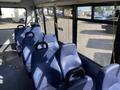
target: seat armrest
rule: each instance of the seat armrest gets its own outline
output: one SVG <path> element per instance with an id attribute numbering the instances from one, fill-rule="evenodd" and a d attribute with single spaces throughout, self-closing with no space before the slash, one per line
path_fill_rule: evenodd
<path id="1" fill-rule="evenodd" d="M 79 77 L 84 78 L 85 74 L 85 70 L 81 67 L 77 68 L 76 68 L 69 71 L 66 75 L 65 79 L 65 83 L 68 83 L 69 82 L 71 77 Z"/>

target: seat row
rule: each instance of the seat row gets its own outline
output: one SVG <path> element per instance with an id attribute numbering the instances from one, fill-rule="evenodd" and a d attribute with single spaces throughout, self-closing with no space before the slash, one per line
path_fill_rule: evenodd
<path id="1" fill-rule="evenodd" d="M 30 26 L 32 27 L 26 27 L 19 25 L 15 31 L 15 37 L 16 47 L 19 54 L 23 57 L 23 61 L 27 71 L 31 76 L 33 80 L 35 87 L 36 90 L 74 90 L 72 89 L 79 90 L 120 90 L 120 79 L 119 68 L 120 66 L 117 64 L 113 64 L 105 67 L 99 68 L 99 72 L 98 73 L 94 73 L 94 68 L 95 70 L 94 66 L 89 68 L 93 68 L 93 71 L 89 71 L 85 70 L 87 67 L 84 67 L 84 63 L 79 56 L 76 48 L 75 44 L 59 44 L 57 40 L 55 35 L 44 35 L 41 31 L 41 30 L 40 26 L 36 23 L 35 23 Z M 97 78 L 94 78 L 94 74 L 95 74 Z M 88 68 L 89 66 L 90 62 L 89 64 L 88 62 Z"/>

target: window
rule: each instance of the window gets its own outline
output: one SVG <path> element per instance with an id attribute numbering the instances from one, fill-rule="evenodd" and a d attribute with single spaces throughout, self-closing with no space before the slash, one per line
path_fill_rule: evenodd
<path id="1" fill-rule="evenodd" d="M 56 11 L 57 16 L 61 16 L 64 17 L 65 16 L 70 17 L 74 16 L 72 14 L 72 7 L 58 7 L 57 6 Z"/>
<path id="2" fill-rule="evenodd" d="M 56 15 L 59 16 L 64 16 L 64 9 L 62 8 L 56 8 Z"/>
<path id="3" fill-rule="evenodd" d="M 56 11 L 57 15 L 58 19 L 57 17 L 57 21 L 58 23 L 57 24 L 58 28 L 57 26 L 58 32 L 58 40 L 65 43 L 72 43 L 72 28 L 73 30 L 72 25 L 73 25 L 72 20 L 73 19 L 67 17 L 72 17 L 73 16 L 72 13 L 72 7 L 68 6 L 64 7 L 57 7 Z"/>
<path id="4" fill-rule="evenodd" d="M 16 28 L 17 26 L 17 25 L 21 24 L 25 24 L 26 18 L 26 13 L 25 9 L 19 8 L 1 8 L 1 12 L 0 21 L 0 29 L 6 29 L 7 26 L 7 30 L 9 28 Z"/>
<path id="5" fill-rule="evenodd" d="M 74 10 L 70 7 L 66 8 L 64 10 L 64 16 L 68 16 L 72 17 L 73 15 L 72 14 L 72 10 Z"/>
<path id="6" fill-rule="evenodd" d="M 96 8 L 95 6 L 94 13 L 94 19 L 101 20 L 111 20 L 109 21 L 113 20 L 113 19 L 115 12 L 115 7 L 113 6 L 97 6 Z"/>
<path id="7" fill-rule="evenodd" d="M 91 19 L 91 17 L 92 7 L 90 6 L 84 6 L 82 7 L 78 7 L 77 10 L 77 17 L 80 18 Z"/>
<path id="8" fill-rule="evenodd" d="M 45 18 L 46 28 L 47 34 L 55 34 L 55 30 L 54 21 L 54 15 L 53 8 L 51 7 L 46 7 L 48 8 L 44 8 L 44 12 Z"/>
<path id="9" fill-rule="evenodd" d="M 36 9 L 38 17 L 38 19 L 42 32 L 44 32 L 44 26 L 43 17 L 43 13 L 42 8 L 38 8 L 40 9 Z"/>
<path id="10" fill-rule="evenodd" d="M 116 31 L 116 27 L 112 25 L 108 24 L 103 24 L 97 23 L 93 22 L 95 23 L 84 21 L 82 21 L 78 20 L 77 25 L 78 23 L 77 32 L 78 30 L 77 35 L 77 45 L 78 51 L 82 54 L 86 56 L 97 63 L 103 66 L 109 65 L 110 63 L 112 54 L 113 46 L 114 37 L 112 36 L 114 36 L 113 33 L 114 32 Z"/>
<path id="11" fill-rule="evenodd" d="M 48 15 L 48 13 L 47 8 L 45 8 L 43 9 L 44 15 Z"/>
<path id="12" fill-rule="evenodd" d="M 73 22 L 72 24 L 72 19 L 64 18 L 58 18 L 58 25 L 57 23 L 58 27 L 58 40 L 65 43 L 72 43 L 72 31 L 73 27 L 72 29 Z"/>
<path id="13" fill-rule="evenodd" d="M 51 7 L 47 7 L 49 8 L 44 8 L 44 14 L 47 15 L 54 15 L 53 8 Z"/>
<path id="14" fill-rule="evenodd" d="M 48 15 L 54 15 L 54 13 L 53 8 L 48 8 Z"/>

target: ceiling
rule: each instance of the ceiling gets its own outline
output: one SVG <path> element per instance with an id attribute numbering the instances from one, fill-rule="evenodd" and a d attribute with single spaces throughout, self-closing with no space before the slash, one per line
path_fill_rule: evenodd
<path id="1" fill-rule="evenodd" d="M 38 5 L 39 7 L 46 6 L 50 6 L 63 5 L 67 5 L 78 4 L 91 3 L 97 3 L 102 2 L 115 1 L 120 1 L 120 0 L 0 0 L 0 2 L 4 2 L 15 3 L 21 3 L 22 1 L 23 5 L 25 1 L 26 3 L 25 2 L 26 6 L 28 2 L 30 4 L 30 2 L 33 2 L 34 1 L 37 7 Z M 31 5 L 32 4 L 34 3 L 31 3 Z"/>
<path id="2" fill-rule="evenodd" d="M 91 3 L 96 3 L 103 2 L 116 1 L 120 1 L 120 0 L 34 0 L 37 6 L 47 6 L 60 5 L 65 5 L 78 4 Z"/>
<path id="3" fill-rule="evenodd" d="M 14 3 L 12 2 L 16 3 L 14 2 L 18 3 L 22 1 L 20 0 L 0 0 L 0 2 L 5 2 Z"/>

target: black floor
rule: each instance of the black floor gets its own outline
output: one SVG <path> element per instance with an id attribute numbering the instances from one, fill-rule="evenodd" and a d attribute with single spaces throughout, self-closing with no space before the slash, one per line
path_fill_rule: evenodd
<path id="1" fill-rule="evenodd" d="M 18 57 L 17 52 L 12 50 L 7 50 L 4 54 L 3 62 L 1 66 L 0 67 L 0 90 L 34 90 L 33 86 L 32 81 L 28 76 L 24 68 L 24 66 L 22 62 L 22 59 Z M 0 55 L 2 55 L 1 53 Z"/>

